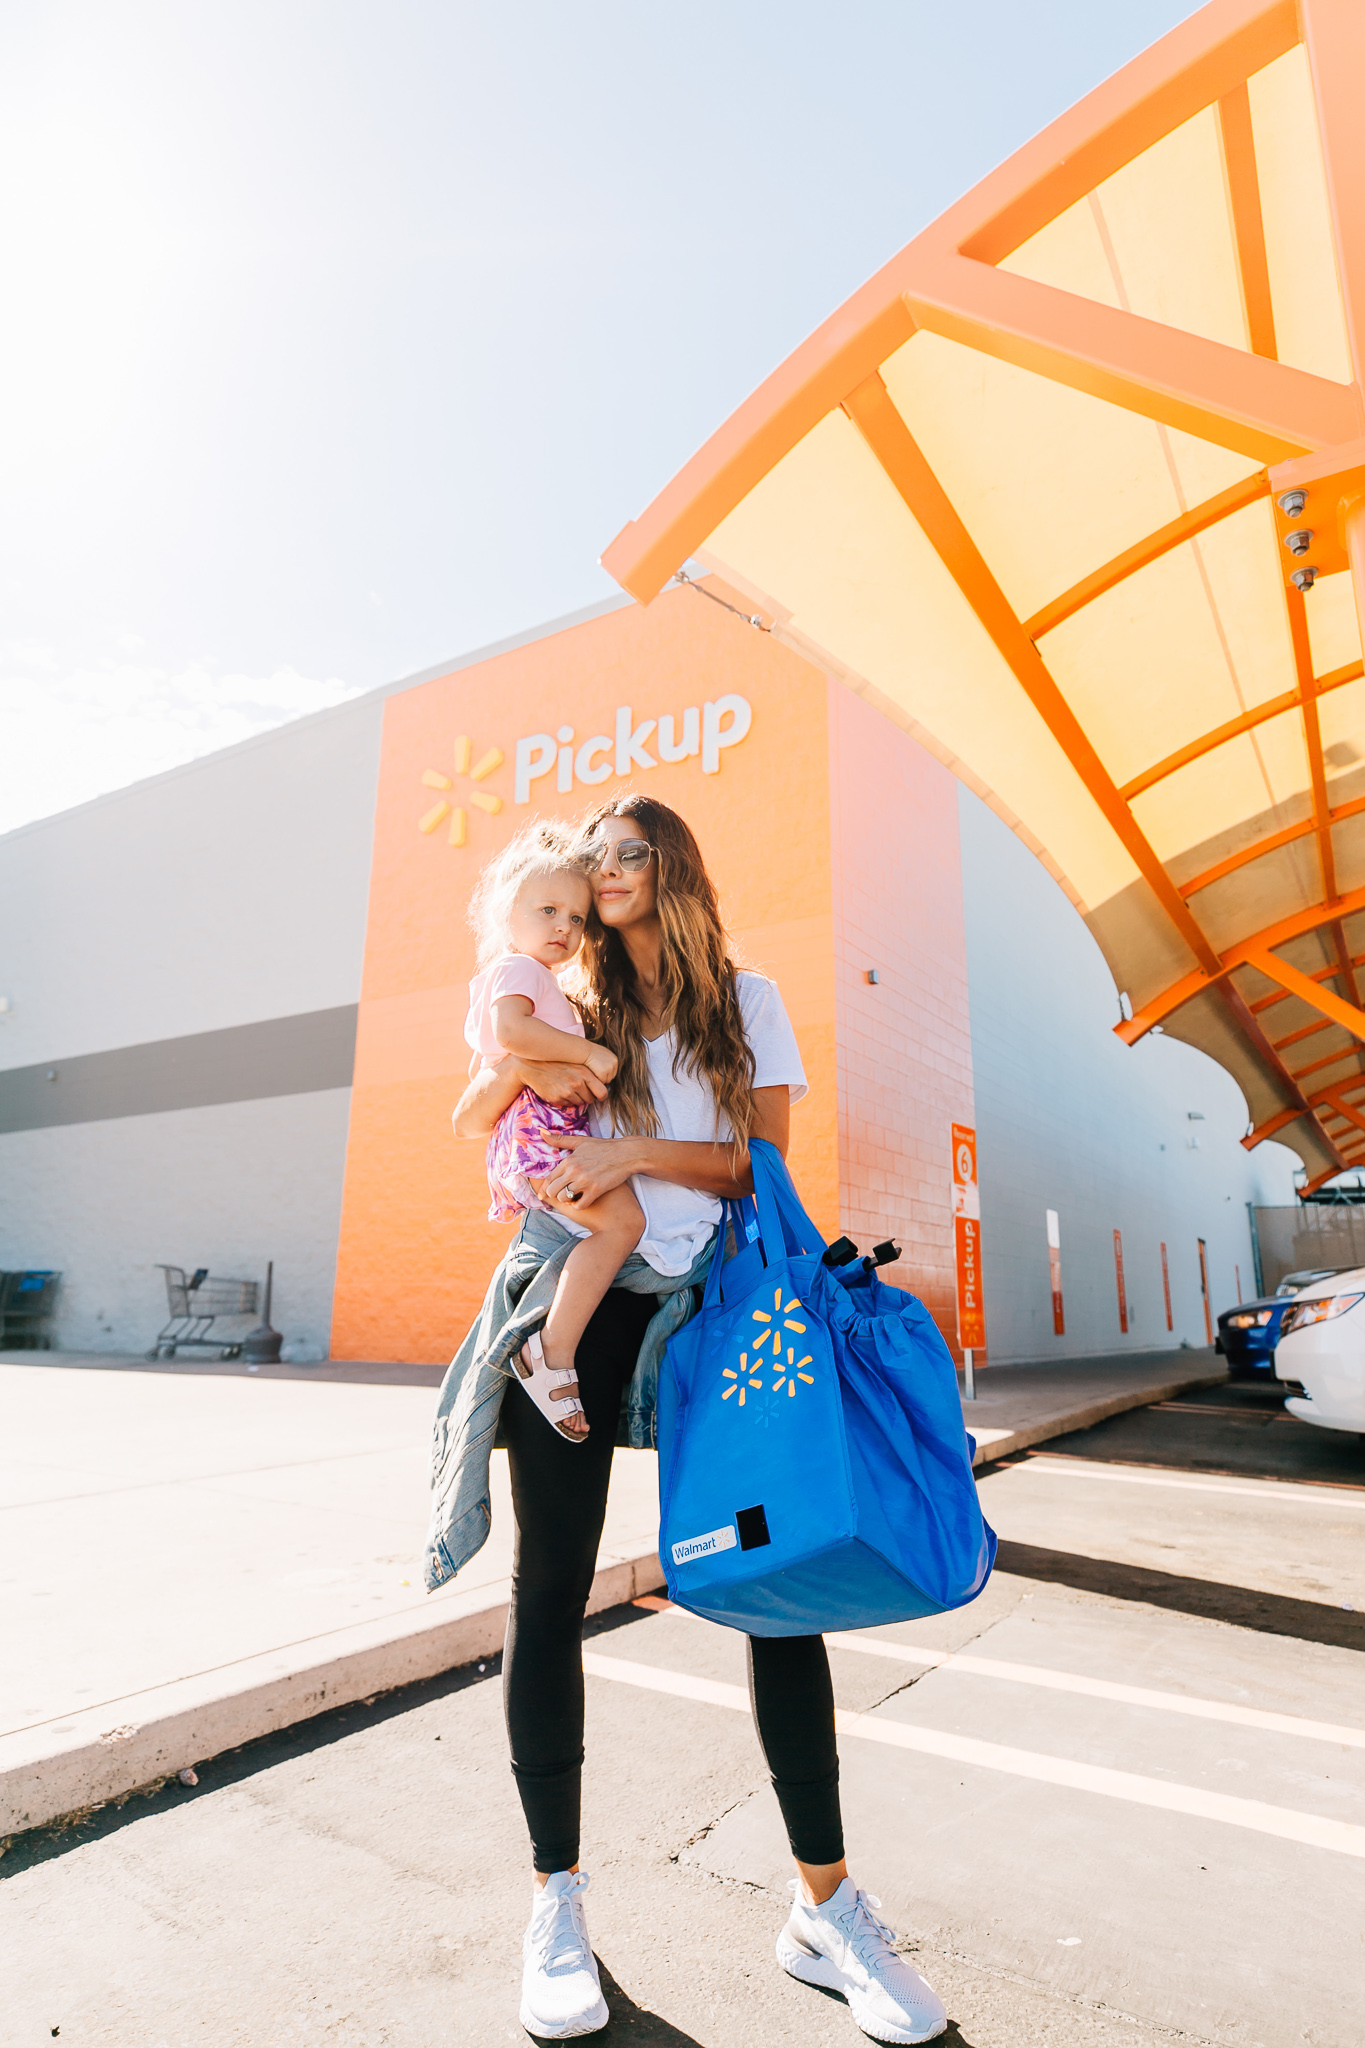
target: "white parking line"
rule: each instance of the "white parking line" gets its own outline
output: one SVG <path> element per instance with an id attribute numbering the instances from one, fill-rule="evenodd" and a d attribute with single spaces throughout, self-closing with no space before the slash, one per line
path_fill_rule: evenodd
<path id="1" fill-rule="evenodd" d="M 1280 1713 L 1076 1675 L 1054 1669 L 960 1653 L 952 1653 L 854 1634 L 832 1633 L 825 1637 L 831 1647 L 922 1666 L 948 1668 L 968 1675 L 1016 1682 L 1204 1719 L 1263 1729 L 1296 1737 L 1365 1748 L 1365 1729 L 1308 1720 Z"/>
<path id="2" fill-rule="evenodd" d="M 1294 1482 L 1267 1482 L 1255 1485 L 1218 1483 L 1144 1471 L 1120 1470 L 1106 1464 L 1077 1459 L 1054 1463 L 1030 1456 L 1016 1464 L 998 1467 L 989 1475 L 994 1479 L 1006 1472 L 1030 1471 L 1049 1476 L 1103 1480 L 1115 1483 L 1152 1486 L 1252 1498 L 1263 1501 L 1281 1499 L 1293 1505 L 1314 1504 L 1332 1508 L 1350 1507 L 1365 1508 L 1365 1490 L 1345 1487 L 1332 1494 L 1311 1490 Z"/>
<path id="3" fill-rule="evenodd" d="M 1365 1827 L 1252 1800 L 861 1714 L 835 1710 L 838 1732 L 1019 1777 L 1219 1822 L 1365 1859 Z M 750 1702 L 745 1688 L 585 1651 L 582 1665 L 588 1675 L 750 1714 Z"/>

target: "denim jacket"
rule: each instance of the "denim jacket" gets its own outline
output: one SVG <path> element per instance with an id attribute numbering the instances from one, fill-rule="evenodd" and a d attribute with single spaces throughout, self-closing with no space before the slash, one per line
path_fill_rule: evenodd
<path id="1" fill-rule="evenodd" d="M 430 1592 L 449 1582 L 483 1545 L 491 1527 L 489 1467 L 503 1397 L 514 1370 L 510 1361 L 530 1333 L 544 1324 L 565 1259 L 579 1239 L 547 1212 L 527 1210 L 519 1232 L 492 1276 L 479 1316 L 453 1360 L 440 1389 L 432 1445 L 432 1513 L 424 1560 L 425 1585 Z M 659 1369 L 666 1342 L 694 1311 L 693 1287 L 704 1283 L 714 1245 L 713 1232 L 688 1273 L 671 1278 L 662 1277 L 637 1254 L 628 1257 L 611 1285 L 636 1293 L 659 1295 L 659 1308 L 647 1327 L 637 1364 L 623 1402 L 618 1442 L 635 1449 L 655 1447 L 655 1400 Z"/>

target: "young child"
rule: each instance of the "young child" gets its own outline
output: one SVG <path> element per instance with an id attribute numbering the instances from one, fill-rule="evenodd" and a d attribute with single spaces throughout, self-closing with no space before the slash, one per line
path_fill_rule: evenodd
<path id="1" fill-rule="evenodd" d="M 558 827 L 540 821 L 523 829 L 482 872 L 469 910 L 478 938 L 478 972 L 472 982 L 465 1036 L 473 1051 L 469 1077 L 511 1055 L 584 1066 L 605 1084 L 615 1077 L 617 1057 L 604 1046 L 587 1043 L 582 1022 L 555 976 L 577 953 L 591 908 L 591 889 Z M 564 1154 L 544 1142 L 543 1132 L 586 1134 L 590 1127 L 586 1108 L 550 1106 L 526 1087 L 500 1118 L 489 1139 L 487 1158 L 492 1220 L 510 1221 L 532 1206 L 554 1214 L 583 1237 L 565 1262 L 543 1332 L 532 1333 L 515 1362 L 523 1385 L 535 1404 L 567 1440 L 581 1443 L 589 1432 L 581 1401 L 571 1392 L 577 1343 L 619 1268 L 643 1235 L 643 1215 L 628 1183 L 585 1205 L 548 1201 L 543 1193 L 545 1179 L 563 1162 Z"/>

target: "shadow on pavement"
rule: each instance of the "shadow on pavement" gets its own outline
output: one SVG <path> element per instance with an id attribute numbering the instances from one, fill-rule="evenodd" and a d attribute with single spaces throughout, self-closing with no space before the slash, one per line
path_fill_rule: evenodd
<path id="1" fill-rule="evenodd" d="M 972 2044 L 960 2030 L 957 2022 L 950 2017 L 943 2033 L 934 2038 L 952 2048 L 974 2048 Z M 840 1992 L 825 1986 L 802 1983 L 802 1990 L 848 2012 L 847 2002 Z M 656 2038 L 661 2042 L 690 2040 L 691 2037 L 669 2032 Z M 905 1958 L 918 1968 L 922 1960 L 917 1952 L 912 1952 Z M 924 1965 L 932 1972 L 932 1958 Z M 639 2039 L 650 2040 L 654 2037 L 641 2035 Z"/>
<path id="2" fill-rule="evenodd" d="M 1365 1615 L 1315 1602 L 1161 1571 L 1002 1539 L 998 1544 L 997 1569 L 1013 1575 L 1119 1599 L 1144 1602 L 1160 1608 L 1314 1643 L 1365 1651 Z"/>
<path id="3" fill-rule="evenodd" d="M 196 1764 L 199 1785 L 186 1788 L 175 1777 L 147 1791 L 137 1791 L 78 1816 L 11 1837 L 0 1858 L 0 1882 L 112 1834 L 143 1819 L 247 1780 L 286 1761 L 315 1752 L 426 1704 L 474 1686 L 501 1682 L 501 1653 L 477 1662 L 325 1712 Z M 648 1619 L 648 1611 L 626 1604 L 588 1617 L 584 1630 L 584 1640 Z M 659 2042 L 691 2038 L 676 2034 L 660 2034 Z"/>
<path id="4" fill-rule="evenodd" d="M 599 1954 L 597 1959 L 602 1986 L 609 2005 L 611 2016 L 608 2026 L 596 2037 L 606 2043 L 629 2042 L 636 2048 L 702 2048 L 696 2037 L 679 2029 L 658 2015 L 637 2005 L 619 1985 Z"/>

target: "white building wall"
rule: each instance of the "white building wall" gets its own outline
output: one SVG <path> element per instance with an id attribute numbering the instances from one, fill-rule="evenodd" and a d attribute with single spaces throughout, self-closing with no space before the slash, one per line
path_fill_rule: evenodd
<path id="1" fill-rule="evenodd" d="M 264 1282 L 267 1259 L 276 1262 L 272 1322 L 288 1339 L 306 1338 L 327 1354 L 351 1090 L 335 1090 L 10 1133 L 0 1139 L 0 1268 L 61 1266 L 65 1273 L 53 1339 L 61 1350 L 135 1352 L 146 1350 L 167 1319 L 165 1281 L 156 1263 L 209 1267 L 214 1274 Z M 230 1326 L 239 1336 L 251 1323 Z"/>
<path id="2" fill-rule="evenodd" d="M 0 1068 L 11 1068 L 356 1002 L 359 996 L 384 693 L 374 693 L 0 837 L 0 990 L 12 1007 L 0 1017 Z"/>
<path id="3" fill-rule="evenodd" d="M 1121 1013 L 1110 971 L 1081 919 L 1039 862 L 976 797 L 958 789 L 982 1209 L 982 1252 L 989 1360 L 994 1364 L 1206 1344 L 1196 1240 L 1206 1239 L 1213 1317 L 1242 1296 L 1256 1293 L 1246 1203 L 1292 1203 L 1297 1157 L 1271 1141 L 1248 1154 L 1239 1142 L 1248 1124 L 1245 1100 L 1231 1076 L 1204 1055 L 1168 1037 L 1151 1035 L 1130 1049 L 1113 1034 Z M 1054 1335 L 1045 1221 L 1047 1208 L 1059 1212 L 1066 1334 Z M 1122 1232 L 1130 1331 L 1119 1331 L 1113 1230 Z M 1174 1330 L 1166 1330 L 1159 1247 L 1167 1243 Z"/>

